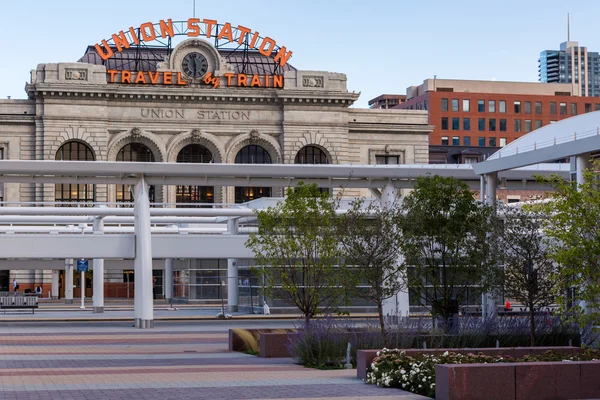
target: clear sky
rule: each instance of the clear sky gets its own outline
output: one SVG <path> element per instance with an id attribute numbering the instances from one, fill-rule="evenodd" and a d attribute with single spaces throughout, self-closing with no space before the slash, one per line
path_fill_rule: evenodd
<path id="1" fill-rule="evenodd" d="M 363 92 L 356 106 L 366 107 L 368 100 L 382 93 L 405 93 L 407 86 L 416 85 L 435 74 L 440 78 L 522 81 L 537 81 L 537 62 L 540 50 L 557 49 L 567 36 L 566 21 L 568 11 L 571 16 L 571 38 L 592 51 L 600 51 L 600 36 L 598 32 L 600 1 L 579 2 L 569 6 L 569 2 L 552 0 L 429 0 L 417 1 L 395 0 L 302 0 L 298 1 L 248 0 L 207 1 L 196 0 L 196 17 L 243 25 L 272 38 L 294 52 L 289 62 L 298 69 L 340 72 L 347 74 L 349 91 Z M 191 17 L 193 0 L 114 0 L 102 1 L 68 0 L 0 0 L 0 25 L 3 31 L 0 37 L 0 97 L 25 98 L 24 87 L 31 70 L 39 63 L 79 60 L 86 48 L 119 31 L 148 21 L 157 22 L 161 19 L 185 20 Z"/>

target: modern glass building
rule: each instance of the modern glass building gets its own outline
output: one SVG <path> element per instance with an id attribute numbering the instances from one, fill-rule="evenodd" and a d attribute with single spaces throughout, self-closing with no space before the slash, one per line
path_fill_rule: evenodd
<path id="1" fill-rule="evenodd" d="M 560 44 L 560 50 L 545 50 L 540 53 L 538 75 L 539 81 L 547 83 L 568 83 L 580 85 L 582 96 L 600 97 L 600 56 L 598 52 L 588 52 L 587 48 L 578 45 L 578 42 L 572 41 L 568 41 Z"/>

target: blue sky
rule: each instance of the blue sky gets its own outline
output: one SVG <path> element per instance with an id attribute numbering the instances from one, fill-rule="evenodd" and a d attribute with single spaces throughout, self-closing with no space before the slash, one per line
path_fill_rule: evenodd
<path id="1" fill-rule="evenodd" d="M 300 1 L 240 0 L 216 1 L 196 0 L 196 16 L 246 26 L 272 38 L 294 52 L 290 63 L 300 69 L 340 72 L 347 74 L 349 91 L 363 92 L 356 106 L 366 107 L 368 100 L 382 93 L 405 93 L 407 86 L 416 85 L 435 74 L 440 78 L 537 81 L 537 60 L 541 50 L 557 48 L 566 38 L 566 14 L 571 13 L 571 38 L 592 51 L 600 51 L 600 35 L 596 32 L 600 15 L 600 2 L 578 2 L 570 11 L 567 2 L 551 0 L 539 1 L 426 0 L 422 1 L 388 0 L 365 1 L 353 0 L 304 0 Z M 31 69 L 43 62 L 75 61 L 82 55 L 87 45 L 94 44 L 120 30 L 149 21 L 156 22 L 161 19 L 184 20 L 192 16 L 192 0 L 99 1 L 63 0 L 5 0 L 0 3 L 0 24 L 4 33 L 0 36 L 0 97 L 25 98 L 24 87 Z"/>

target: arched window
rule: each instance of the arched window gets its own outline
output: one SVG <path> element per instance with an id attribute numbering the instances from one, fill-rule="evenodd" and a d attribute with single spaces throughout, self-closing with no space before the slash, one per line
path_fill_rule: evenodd
<path id="1" fill-rule="evenodd" d="M 295 164 L 329 164 L 330 160 L 328 159 L 327 154 L 318 147 L 314 146 L 305 146 L 298 152 L 295 158 Z"/>
<path id="2" fill-rule="evenodd" d="M 55 202 L 72 202 L 76 203 L 87 202 L 92 203 L 95 199 L 95 188 L 93 184 L 55 184 Z M 75 141 L 71 141 L 62 145 L 57 152 L 55 156 L 55 160 L 82 161 L 95 161 L 93 152 L 89 146 L 82 142 Z"/>
<path id="3" fill-rule="evenodd" d="M 240 150 L 237 154 L 235 160 L 235 164 L 271 164 L 271 157 L 265 149 L 257 145 L 248 145 Z M 271 197 L 272 189 L 269 187 L 235 187 L 235 203 L 244 203 L 256 199 L 264 197 Z"/>
<path id="4" fill-rule="evenodd" d="M 214 186 L 188 186 L 178 185 L 176 192 L 176 203 L 214 203 Z M 206 148 L 198 144 L 189 144 L 182 149 L 178 154 L 177 159 L 177 163 L 210 163 L 212 160 L 212 153 Z M 180 207 L 193 207 L 193 205 L 187 205 L 185 206 L 177 206 Z"/>
<path id="5" fill-rule="evenodd" d="M 124 146 L 117 155 L 116 161 L 127 162 L 155 162 L 154 156 L 151 150 L 146 146 L 140 143 L 132 143 Z M 116 185 L 116 202 L 134 202 L 132 191 L 134 189 L 129 185 Z M 151 203 L 155 201 L 155 187 L 150 185 L 149 192 L 149 199 Z"/>

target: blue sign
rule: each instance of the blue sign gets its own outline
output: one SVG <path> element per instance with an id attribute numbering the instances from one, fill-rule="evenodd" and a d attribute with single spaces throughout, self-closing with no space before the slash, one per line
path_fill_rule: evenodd
<path id="1" fill-rule="evenodd" d="M 88 260 L 78 260 L 77 263 L 77 268 L 78 272 L 87 272 L 88 270 Z"/>

